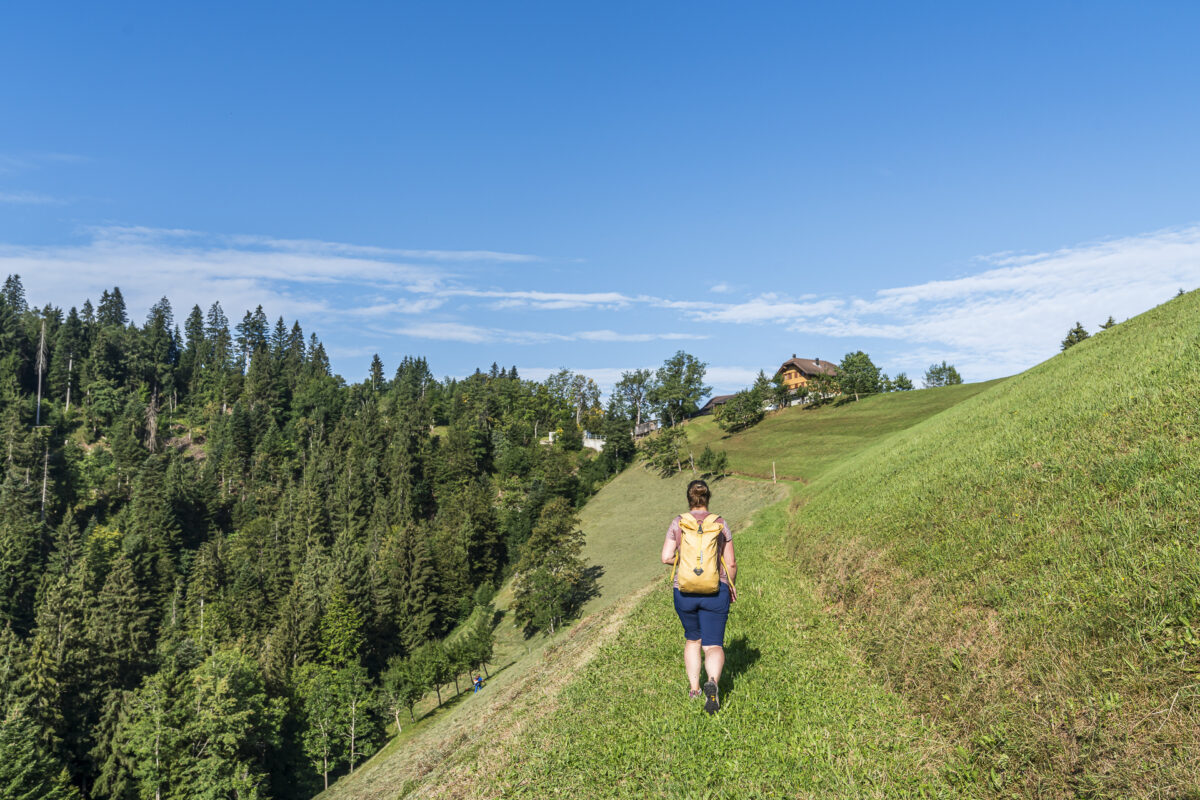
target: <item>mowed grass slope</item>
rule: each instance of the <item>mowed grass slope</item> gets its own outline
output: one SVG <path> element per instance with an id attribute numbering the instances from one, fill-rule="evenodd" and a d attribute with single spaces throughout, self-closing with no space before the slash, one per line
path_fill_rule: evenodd
<path id="1" fill-rule="evenodd" d="M 991 388 L 1006 379 L 999 379 L 988 382 L 871 396 L 855 402 L 817 407 L 796 406 L 770 413 L 757 425 L 745 431 L 730 435 L 721 430 L 712 416 L 695 418 L 684 425 L 691 446 L 697 455 L 706 445 L 728 452 L 731 470 L 740 475 L 770 478 L 774 461 L 777 476 L 784 479 L 812 480 L 832 466 L 886 436 L 911 426 L 915 423 Z"/>
<path id="2" fill-rule="evenodd" d="M 986 780 L 994 794 L 1045 797 L 1200 797 L 1200 293 L 1192 292 L 1109 330 L 996 387 L 867 450 L 805 489 L 809 501 L 794 519 L 791 550 L 796 563 L 815 576 L 826 599 L 836 604 L 876 672 L 962 745 L 960 768 Z"/>
<path id="3" fill-rule="evenodd" d="M 536 718 L 520 733 L 501 728 L 458 766 L 424 783 L 412 796 L 469 797 L 914 797 L 973 796 L 975 777 L 952 766 L 957 760 L 931 729 L 911 714 L 897 696 L 873 683 L 853 644 L 834 625 L 806 582 L 786 561 L 784 547 L 789 508 L 783 504 L 758 513 L 750 530 L 741 530 L 746 510 L 729 501 L 746 487 L 772 488 L 770 482 L 728 479 L 715 483 L 712 507 L 734 521 L 741 575 L 740 592 L 727 636 L 729 662 L 722 684 L 727 708 L 712 720 L 687 699 L 681 661 L 682 635 L 663 573 L 630 617 L 600 644 L 600 654 L 551 701 L 519 719 Z M 921 403 L 896 394 L 861 405 L 827 409 L 807 420 L 856 414 L 877 439 L 906 424 L 914 424 L 969 394 L 956 388 L 929 391 Z M 609 518 L 638 518 L 647 509 L 656 549 L 665 518 L 679 510 L 674 499 L 662 509 L 647 495 L 660 480 L 636 466 L 613 483 L 620 491 L 594 499 L 584 513 L 615 503 Z M 943 391 L 950 401 L 930 401 Z M 680 491 L 691 474 L 678 477 Z"/>
<path id="4" fill-rule="evenodd" d="M 663 479 L 635 465 L 614 478 L 580 511 L 581 527 L 587 537 L 583 557 L 601 570 L 598 594 L 585 604 L 582 620 L 551 637 L 538 635 L 528 640 L 511 620 L 512 585 L 506 584 L 497 595 L 496 606 L 504 615 L 496 630 L 496 648 L 491 677 L 484 692 L 455 697 L 453 683 L 442 690 L 448 705 L 438 709 L 432 692 L 418 707 L 418 723 L 410 724 L 353 774 L 338 780 L 321 798 L 392 798 L 458 782 L 458 772 L 472 773 L 478 747 L 511 736 L 553 704 L 557 692 L 593 657 L 600 642 L 613 635 L 648 583 L 666 579 L 666 567 L 658 560 L 668 518 L 686 509 L 685 490 L 691 474 Z M 780 500 L 786 489 L 769 483 L 726 480 L 713 483 L 715 496 L 736 530 L 747 523 L 753 511 Z M 459 681 L 465 689 L 470 679 Z"/>
<path id="5" fill-rule="evenodd" d="M 555 711 L 526 733 L 489 752 L 490 766 L 467 782 L 443 786 L 436 796 L 539 798 L 844 798 L 972 797 L 972 787 L 943 770 L 947 747 L 890 692 L 873 682 L 848 640 L 787 563 L 782 545 L 787 515 L 786 502 L 760 513 L 751 529 L 735 535 L 741 579 L 726 635 L 727 665 L 722 679 L 723 709 L 715 717 L 704 714 L 702 700 L 688 700 L 681 659 L 682 635 L 665 582 L 648 596 L 615 637 L 559 697 Z"/>

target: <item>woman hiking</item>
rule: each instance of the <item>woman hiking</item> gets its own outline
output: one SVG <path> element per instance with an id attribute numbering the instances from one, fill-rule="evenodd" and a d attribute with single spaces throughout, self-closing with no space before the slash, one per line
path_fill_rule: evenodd
<path id="1" fill-rule="evenodd" d="M 706 697 L 705 711 L 713 715 L 719 708 L 718 686 L 724 662 L 723 637 L 730 605 L 737 598 L 734 586 L 737 570 L 730 528 L 722 518 L 709 512 L 710 489 L 703 480 L 694 480 L 687 487 L 688 513 L 677 516 L 670 523 L 662 549 L 662 563 L 677 565 L 673 571 L 674 606 L 684 629 L 684 664 L 690 687 L 689 698 Z M 702 653 L 707 680 L 701 689 L 700 680 Z"/>

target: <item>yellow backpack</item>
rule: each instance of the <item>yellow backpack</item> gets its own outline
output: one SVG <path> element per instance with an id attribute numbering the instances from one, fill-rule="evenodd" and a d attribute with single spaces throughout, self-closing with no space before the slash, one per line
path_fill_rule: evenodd
<path id="1" fill-rule="evenodd" d="M 719 590 L 719 565 L 723 563 L 720 553 L 720 540 L 723 529 L 716 514 L 710 514 L 702 521 L 698 521 L 690 512 L 681 516 L 679 524 L 682 534 L 672 574 L 672 583 L 677 572 L 680 592 L 707 594 L 716 594 Z"/>

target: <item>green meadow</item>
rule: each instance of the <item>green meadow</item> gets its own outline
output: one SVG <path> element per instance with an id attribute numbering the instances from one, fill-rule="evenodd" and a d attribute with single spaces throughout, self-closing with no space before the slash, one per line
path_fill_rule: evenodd
<path id="1" fill-rule="evenodd" d="M 727 434 L 719 428 L 712 416 L 698 417 L 684 424 L 691 446 L 697 454 L 706 446 L 728 452 L 730 469 L 737 475 L 771 479 L 773 462 L 777 478 L 806 481 L 813 480 L 830 468 L 886 436 L 911 426 L 916 422 L 1000 384 L 1005 378 L 993 381 L 865 397 L 860 401 L 814 407 L 795 406 L 770 413 L 758 425 L 737 434 Z"/>
<path id="2" fill-rule="evenodd" d="M 809 487 L 806 505 L 791 523 L 791 554 L 798 569 L 812 576 L 880 678 L 941 725 L 958 743 L 969 766 L 999 794 L 1044 797 L 1200 797 L 1200 292 L 1191 292 L 1093 337 L 1014 378 L 864 451 Z"/>
<path id="3" fill-rule="evenodd" d="M 502 618 L 497 630 L 497 667 L 485 693 L 455 697 L 439 709 L 430 695 L 418 709 L 422 716 L 355 773 L 342 779 L 325 794 L 332 798 L 384 798 L 438 794 L 453 796 L 505 795 L 515 759 L 546 765 L 537 742 L 557 741 L 566 748 L 575 734 L 556 731 L 563 714 L 570 718 L 580 707 L 573 692 L 587 696 L 597 688 L 596 678 L 583 677 L 586 670 L 610 671 L 613 658 L 628 666 L 633 681 L 660 674 L 645 687 L 674 698 L 683 680 L 679 660 L 678 623 L 671 609 L 666 568 L 657 560 L 667 520 L 682 509 L 689 472 L 665 480 L 635 464 L 612 480 L 581 511 L 581 524 L 587 538 L 584 558 L 601 568 L 599 594 L 586 604 L 583 619 L 553 637 L 528 639 Z M 736 616 L 754 627 L 743 630 L 741 650 L 731 647 L 729 680 L 736 680 L 735 664 L 747 660 L 744 686 L 778 686 L 776 716 L 766 727 L 775 729 L 786 716 L 796 728 L 808 717 L 819 738 L 837 733 L 839 743 L 813 740 L 804 746 L 822 750 L 822 773 L 789 786 L 864 788 L 890 796 L 934 796 L 957 792 L 930 767 L 945 751 L 943 743 L 928 743 L 929 731 L 905 714 L 898 698 L 875 689 L 858 699 L 857 686 L 868 678 L 852 649 L 823 615 L 810 587 L 795 583 L 782 561 L 788 494 L 796 483 L 730 478 L 713 481 L 713 508 L 728 517 L 737 536 L 746 536 L 738 557 L 748 581 Z M 789 409 L 763 422 L 783 418 L 794 437 L 823 442 L 824 462 L 805 461 L 805 475 L 816 477 L 821 464 L 835 463 L 836 439 L 852 436 L 837 419 L 852 414 L 866 430 L 853 437 L 859 446 L 920 420 L 974 393 L 975 387 L 953 387 L 916 393 L 863 400 L 861 404 L 815 410 Z M 618 770 L 624 756 L 657 748 L 637 735 L 592 763 L 602 770 Z M 844 736 L 839 726 L 874 719 L 863 703 L 890 709 L 870 731 Z M 745 715 L 759 703 L 733 689 L 727 699 Z M 822 687 L 829 701 L 813 702 L 812 694 L 788 689 L 794 683 Z M 499 610 L 506 612 L 512 599 L 507 585 L 496 597 Z M 814 671 L 788 675 L 790 667 L 812 660 Z M 900 754 L 925 741 L 920 755 L 908 761 Z M 791 653 L 795 645 L 822 656 L 815 660 Z M 674 703 L 675 712 L 690 717 L 695 707 Z M 843 755 L 842 745 L 852 741 L 862 750 Z M 622 792 L 650 791 L 626 781 Z M 891 753 L 888 766 L 876 762 L 878 753 Z M 774 616 L 759 614 L 757 608 L 775 608 Z M 754 513 L 771 507 L 753 522 Z M 618 639 L 626 649 L 612 649 Z"/>
<path id="4" fill-rule="evenodd" d="M 716 481 L 713 508 L 736 521 L 740 598 L 730 616 L 722 712 L 711 718 L 687 698 L 680 654 L 682 639 L 657 553 L 665 520 L 677 510 L 689 473 L 664 480 L 635 465 L 613 480 L 582 511 L 589 560 L 603 567 L 602 590 L 582 619 L 551 639 L 523 640 L 508 626 L 508 663 L 483 695 L 431 719 L 329 792 L 332 797 L 879 797 L 1198 798 L 1200 789 L 1200 293 L 1193 292 L 1097 335 L 1025 373 L 1001 381 L 869 398 L 857 403 L 774 413 L 750 431 L 727 437 L 708 418 L 688 423 L 690 445 L 724 447 L 738 476 Z M 782 481 L 762 480 L 773 460 Z"/>

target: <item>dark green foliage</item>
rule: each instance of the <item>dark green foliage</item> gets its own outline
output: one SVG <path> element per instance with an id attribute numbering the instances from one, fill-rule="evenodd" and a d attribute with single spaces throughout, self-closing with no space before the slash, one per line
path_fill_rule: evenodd
<path id="1" fill-rule="evenodd" d="M 837 379 L 840 390 L 844 394 L 853 394 L 857 400 L 863 395 L 874 394 L 883 390 L 883 377 L 878 367 L 874 364 L 866 353 L 860 350 L 853 353 L 847 353 L 839 365 Z"/>
<path id="2" fill-rule="evenodd" d="M 1061 350 L 1064 351 L 1077 344 L 1089 338 L 1090 335 L 1078 320 L 1073 328 L 1069 330 L 1067 335 L 1061 343 Z"/>
<path id="3" fill-rule="evenodd" d="M 926 372 L 923 381 L 925 388 L 930 388 L 951 385 L 957 385 L 962 383 L 963 379 L 953 365 L 949 365 L 945 360 L 939 364 L 932 364 Z"/>
<path id="4" fill-rule="evenodd" d="M 19 279 L 12 275 L 0 293 L 0 628 L 4 710 L 20 708 L 18 729 L 35 731 L 32 749 L 10 751 L 12 764 L 37 764 L 48 797 L 61 770 L 92 798 L 249 796 L 299 798 L 362 761 L 382 740 L 375 700 L 389 664 L 404 663 L 419 678 L 407 691 L 439 690 L 491 659 L 491 629 L 481 621 L 499 579 L 511 570 L 546 506 L 575 507 L 633 458 L 629 416 L 601 413 L 595 382 L 566 370 L 543 383 L 520 380 L 516 368 L 497 366 L 462 380 L 435 380 L 424 358 L 404 357 L 389 381 L 379 356 L 372 358 L 364 382 L 349 384 L 332 374 L 322 343 L 256 307 L 233 328 L 221 305 L 191 307 L 180 327 L 165 297 L 137 325 L 116 288 L 67 312 L 29 306 Z M 583 429 L 608 440 L 603 454 L 579 449 Z M 569 433 L 556 447 L 541 443 L 555 429 Z M 576 576 L 558 572 L 553 577 L 573 593 Z"/>
<path id="5" fill-rule="evenodd" d="M 762 393 L 756 388 L 739 392 L 722 405 L 717 408 L 714 415 L 718 425 L 727 432 L 737 432 L 753 426 L 762 420 L 765 415 Z"/>
<path id="6" fill-rule="evenodd" d="M 648 396 L 650 404 L 657 409 L 663 423 L 674 426 L 696 412 L 703 397 L 711 392 L 711 388 L 703 383 L 707 364 L 681 350 L 665 361 L 655 374 L 655 383 Z"/>
<path id="7" fill-rule="evenodd" d="M 18 708 L 12 708 L 0 718 L 0 797 L 15 800 L 76 800 L 81 797 L 79 790 L 71 784 L 70 776 L 65 766 L 56 758 L 51 750 L 39 741 L 37 725 Z"/>
<path id="8" fill-rule="evenodd" d="M 728 456 L 725 450 L 714 450 L 707 444 L 696 461 L 696 467 L 702 473 L 708 475 L 725 476 L 728 471 Z"/>
<path id="9" fill-rule="evenodd" d="M 578 608 L 594 580 L 589 574 L 580 555 L 584 544 L 583 532 L 579 530 L 579 519 L 564 498 L 556 498 L 545 506 L 529 539 L 525 544 L 517 568 L 517 582 L 514 591 L 514 615 L 530 632 L 543 629 L 553 634 L 556 626 Z"/>
<path id="10" fill-rule="evenodd" d="M 648 465 L 665 477 L 681 471 L 690 461 L 691 455 L 688 449 L 688 438 L 682 428 L 663 428 L 642 440 L 639 445 Z"/>
<path id="11" fill-rule="evenodd" d="M 913 383 L 904 372 L 900 372 L 891 381 L 891 391 L 910 391 L 914 389 Z"/>
<path id="12" fill-rule="evenodd" d="M 794 396 L 793 392 L 787 386 L 783 378 L 783 372 L 779 370 L 771 380 L 767 396 L 767 401 L 777 409 L 787 408 L 790 404 Z"/>

